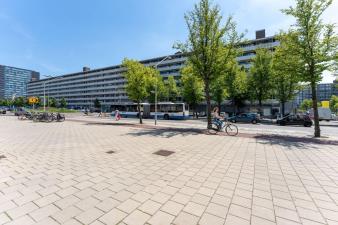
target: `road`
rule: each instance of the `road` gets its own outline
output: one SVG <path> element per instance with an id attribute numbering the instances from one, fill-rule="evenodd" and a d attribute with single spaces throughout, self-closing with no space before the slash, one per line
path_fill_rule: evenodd
<path id="1" fill-rule="evenodd" d="M 279 126 L 275 124 L 255 124 L 235 123 L 238 127 L 240 132 L 245 133 L 270 134 L 291 135 L 312 136 L 314 132 L 314 126 L 310 127 L 311 128 L 300 126 Z M 192 128 L 200 128 L 202 129 L 206 127 L 206 119 L 200 119 L 198 120 L 158 120 L 158 126 L 167 127 Z M 321 122 L 321 126 L 322 136 L 326 136 L 331 137 L 338 138 L 338 121 L 333 121 L 329 122 Z M 99 118 L 97 115 L 93 114 L 90 116 L 85 116 L 81 115 L 73 116 L 72 119 L 79 120 L 83 120 L 83 119 L 96 121 L 98 120 L 106 122 L 110 121 L 111 122 L 116 120 L 109 118 Z M 138 119 L 134 118 L 123 118 L 120 122 L 134 123 L 138 123 Z M 143 119 L 145 124 L 154 124 L 154 119 Z"/>

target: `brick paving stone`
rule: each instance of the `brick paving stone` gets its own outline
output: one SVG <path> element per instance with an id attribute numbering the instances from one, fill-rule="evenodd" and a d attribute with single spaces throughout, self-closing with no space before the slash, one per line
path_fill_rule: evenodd
<path id="1" fill-rule="evenodd" d="M 196 203 L 190 202 L 184 207 L 183 211 L 184 211 L 193 215 L 200 217 L 203 213 L 206 207 L 202 205 Z"/>
<path id="2" fill-rule="evenodd" d="M 28 216 L 26 215 L 15 219 L 12 221 L 8 223 L 5 224 L 7 225 L 30 225 L 35 224 L 35 221 Z"/>
<path id="3" fill-rule="evenodd" d="M 10 221 L 10 219 L 6 214 L 2 213 L 0 215 L 0 224 L 4 224 Z"/>
<path id="4" fill-rule="evenodd" d="M 36 225 L 58 225 L 60 224 L 56 222 L 56 221 L 49 217 L 46 218 L 37 223 L 34 224 Z"/>
<path id="5" fill-rule="evenodd" d="M 136 210 L 134 211 L 124 219 L 124 223 L 126 223 L 128 225 L 141 225 L 145 224 L 145 223 L 150 217 L 149 215 L 138 210 Z"/>
<path id="6" fill-rule="evenodd" d="M 265 140 L 243 137 L 212 136 L 200 134 L 192 135 L 177 135 L 174 131 L 168 140 L 166 132 L 160 135 L 144 135 L 146 131 L 157 134 L 157 130 L 120 126 L 103 126 L 69 121 L 49 124 L 18 121 L 13 117 L 0 117 L 0 123 L 6 127 L 6 132 L 0 135 L 2 146 L 1 153 L 8 157 L 0 163 L 0 225 L 4 221 L 16 224 L 39 222 L 41 224 L 119 224 L 124 225 L 135 222 L 142 224 L 158 223 L 187 224 L 305 224 L 338 224 L 338 175 L 337 168 L 338 154 L 333 144 L 308 143 L 304 145 L 300 142 Z M 154 156 L 152 153 L 160 149 L 171 149 L 177 152 L 169 157 Z M 115 150 L 116 154 L 105 154 L 109 150 Z M 89 116 L 86 120 L 100 120 Z"/>
<path id="7" fill-rule="evenodd" d="M 77 220 L 84 224 L 89 224 L 93 222 L 97 219 L 104 214 L 104 212 L 96 208 L 90 208 L 75 217 Z"/>
<path id="8" fill-rule="evenodd" d="M 201 218 L 199 222 L 197 223 L 200 225 L 223 225 L 225 221 L 224 219 L 207 213 L 204 213 Z"/>
<path id="9" fill-rule="evenodd" d="M 39 208 L 34 204 L 35 203 L 30 202 L 26 204 L 13 209 L 9 210 L 6 212 L 12 219 L 16 219 L 17 218 L 25 215 Z"/>
<path id="10" fill-rule="evenodd" d="M 105 224 L 113 225 L 118 224 L 125 218 L 128 214 L 120 210 L 116 209 L 113 209 L 107 213 L 98 219 Z"/>
<path id="11" fill-rule="evenodd" d="M 114 208 L 115 207 L 120 204 L 120 202 L 116 200 L 111 198 L 108 198 L 99 203 L 94 207 L 96 207 L 101 210 L 105 212 L 107 212 Z"/>
<path id="12" fill-rule="evenodd" d="M 166 202 L 162 207 L 161 210 L 175 216 L 177 216 L 183 208 L 184 206 L 184 205 L 171 201 Z"/>
<path id="13" fill-rule="evenodd" d="M 138 209 L 151 215 L 153 215 L 161 206 L 162 205 L 158 203 L 151 200 L 149 200 L 147 201 L 141 205 Z"/>
<path id="14" fill-rule="evenodd" d="M 172 224 L 172 222 L 175 218 L 175 216 L 169 214 L 161 211 L 157 211 L 148 221 L 148 223 L 152 225 L 168 225 Z"/>
<path id="15" fill-rule="evenodd" d="M 127 212 L 125 213 L 130 213 L 136 209 L 140 204 L 140 203 L 131 199 L 129 199 L 127 200 L 116 207 L 122 211 Z"/>
<path id="16" fill-rule="evenodd" d="M 57 207 L 51 204 L 38 209 L 28 214 L 36 221 L 40 221 L 59 211 L 61 210 L 57 208 Z"/>
<path id="17" fill-rule="evenodd" d="M 196 225 L 198 223 L 199 217 L 195 216 L 185 212 L 181 212 L 175 219 L 173 223 L 173 224 L 178 225 Z"/>
<path id="18" fill-rule="evenodd" d="M 76 207 L 72 206 L 70 206 L 60 211 L 55 213 L 50 216 L 60 223 L 64 223 L 74 217 L 78 215 L 83 212 L 84 211 L 82 211 Z"/>

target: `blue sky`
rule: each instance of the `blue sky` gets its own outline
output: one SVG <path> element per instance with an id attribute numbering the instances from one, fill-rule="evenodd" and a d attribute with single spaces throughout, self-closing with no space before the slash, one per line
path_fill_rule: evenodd
<path id="1" fill-rule="evenodd" d="M 174 53 L 175 51 L 172 47 L 175 41 L 186 41 L 187 31 L 184 19 L 184 13 L 192 9 L 197 0 L 56 0 L 0 0 L 0 64 L 25 68 L 40 71 L 42 75 L 59 75 L 80 71 L 85 66 L 96 68 L 119 64 L 126 57 L 140 60 Z M 255 30 L 266 28 L 268 35 L 273 35 L 281 29 L 285 29 L 294 21 L 281 13 L 280 9 L 292 4 L 293 0 L 213 0 L 222 7 L 223 16 L 233 15 L 238 24 L 238 31 L 247 31 L 247 38 L 253 38 Z M 324 17 L 326 21 L 338 23 L 338 7 L 337 0 L 335 0 L 333 5 Z M 326 76 L 324 81 L 331 81 L 330 76 Z"/>

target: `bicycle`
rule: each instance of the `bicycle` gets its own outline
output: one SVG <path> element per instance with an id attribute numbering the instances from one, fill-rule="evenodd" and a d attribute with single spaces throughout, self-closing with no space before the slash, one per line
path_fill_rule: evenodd
<path id="1" fill-rule="evenodd" d="M 227 120 L 214 119 L 212 122 L 211 128 L 208 128 L 208 133 L 211 134 L 215 134 L 215 135 L 219 133 L 220 132 L 225 132 L 230 136 L 236 136 L 238 133 L 238 127 L 235 125 L 231 123 Z"/>

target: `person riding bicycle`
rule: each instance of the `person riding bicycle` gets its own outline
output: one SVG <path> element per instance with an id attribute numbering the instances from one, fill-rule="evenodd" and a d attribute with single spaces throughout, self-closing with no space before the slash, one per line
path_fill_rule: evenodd
<path id="1" fill-rule="evenodd" d="M 217 107 L 215 107 L 212 112 L 213 122 L 220 128 L 222 127 L 224 118 L 221 116 L 220 116 L 219 112 L 219 108 Z"/>

